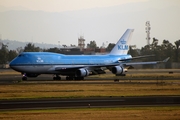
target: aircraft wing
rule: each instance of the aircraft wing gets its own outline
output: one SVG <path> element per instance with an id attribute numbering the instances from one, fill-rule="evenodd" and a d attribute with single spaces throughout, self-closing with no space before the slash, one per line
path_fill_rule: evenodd
<path id="1" fill-rule="evenodd" d="M 74 66 L 74 65 L 63 67 L 58 67 L 60 66 L 55 67 L 55 71 L 69 70 L 71 69 L 71 70 L 75 69 L 86 68 L 90 69 L 104 67 L 109 67 L 119 65 L 122 63 L 112 63 L 110 64 L 105 64 L 93 65 L 95 64 L 91 65 L 78 65 Z"/>
<path id="2" fill-rule="evenodd" d="M 74 69 L 86 68 L 91 69 L 103 67 L 109 67 L 121 65 L 128 65 L 126 66 L 131 65 L 138 65 L 153 64 L 164 63 L 168 61 L 169 59 L 169 57 L 164 60 L 162 61 L 157 61 L 143 62 L 121 62 L 117 63 L 105 64 L 93 65 L 95 64 L 91 65 L 70 65 L 65 67 L 57 66 L 55 67 L 55 71 L 59 71 L 70 70 L 74 70 L 72 69 L 76 70 Z M 124 61 L 126 60 L 128 59 L 124 59 Z M 128 60 L 130 60 L 129 58 Z"/>
<path id="3" fill-rule="evenodd" d="M 165 60 L 161 61 L 157 61 L 143 62 L 123 62 L 124 65 L 139 65 L 152 64 L 164 63 L 168 61 L 170 58 L 171 57 L 166 58 Z"/>

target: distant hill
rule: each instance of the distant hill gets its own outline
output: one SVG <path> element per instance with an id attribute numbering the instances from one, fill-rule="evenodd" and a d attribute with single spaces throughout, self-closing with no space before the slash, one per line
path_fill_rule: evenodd
<path id="1" fill-rule="evenodd" d="M 22 42 L 14 40 L 10 40 L 6 39 L 7 40 L 1 40 L 0 43 L 4 43 L 2 44 L 7 45 L 9 50 L 15 50 L 20 47 L 23 49 L 26 45 L 27 44 L 32 42 Z M 45 49 L 57 47 L 61 47 L 61 46 L 53 44 L 39 43 L 32 43 L 37 47 L 39 47 Z"/>

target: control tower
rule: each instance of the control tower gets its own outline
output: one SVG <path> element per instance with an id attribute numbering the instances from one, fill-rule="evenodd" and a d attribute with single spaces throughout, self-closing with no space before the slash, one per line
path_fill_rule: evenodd
<path id="1" fill-rule="evenodd" d="M 80 36 L 78 39 L 78 46 L 80 49 L 81 52 L 85 47 L 85 40 L 83 36 Z"/>

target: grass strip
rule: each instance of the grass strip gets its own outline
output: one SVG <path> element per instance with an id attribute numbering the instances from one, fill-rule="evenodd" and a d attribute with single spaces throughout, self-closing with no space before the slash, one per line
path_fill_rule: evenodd
<path id="1" fill-rule="evenodd" d="M 107 120 L 111 119 L 116 120 L 122 119 L 123 120 L 139 120 L 150 119 L 157 120 L 155 119 L 162 120 L 175 120 L 180 118 L 180 108 L 178 107 L 127 107 L 123 108 L 92 108 L 72 109 L 55 109 L 35 110 L 23 110 L 11 111 L 1 111 L 0 114 L 0 119 L 6 120 L 15 119 L 20 120 L 29 119 L 38 120 L 40 119 L 47 120 L 51 119 L 56 120 L 60 119 L 67 120 L 71 119 L 76 120 L 85 120 L 83 119 L 90 120 Z"/>

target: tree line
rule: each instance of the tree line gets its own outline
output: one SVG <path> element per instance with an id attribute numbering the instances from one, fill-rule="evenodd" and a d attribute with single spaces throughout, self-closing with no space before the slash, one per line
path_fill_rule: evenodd
<path id="1" fill-rule="evenodd" d="M 172 62 L 176 62 L 179 63 L 180 61 L 180 40 L 175 41 L 174 44 L 169 42 L 168 40 L 163 40 L 163 41 L 159 46 L 158 43 L 158 39 L 154 38 L 151 44 L 150 45 L 146 45 L 140 49 L 134 49 L 131 45 L 129 48 L 128 54 L 130 54 L 133 56 L 151 55 L 154 55 L 155 57 L 146 58 L 142 59 L 145 61 L 152 60 L 162 60 L 168 57 L 170 57 L 170 59 L 166 67 L 169 68 L 171 68 L 171 64 Z M 8 50 L 8 46 L 3 44 L 1 45 L 0 52 L 0 65 L 7 64 L 12 60 L 19 54 L 22 52 L 44 52 L 42 51 L 49 52 L 53 52 L 60 53 L 60 52 L 59 48 L 55 47 L 56 48 L 43 49 L 34 45 L 35 44 L 29 43 L 24 47 L 24 49 L 20 47 L 15 50 Z M 89 42 L 91 43 L 87 44 L 87 48 L 98 48 L 95 41 L 91 41 Z M 109 45 L 105 48 L 107 52 L 111 51 L 111 49 L 116 45 L 113 43 L 109 43 Z"/>

